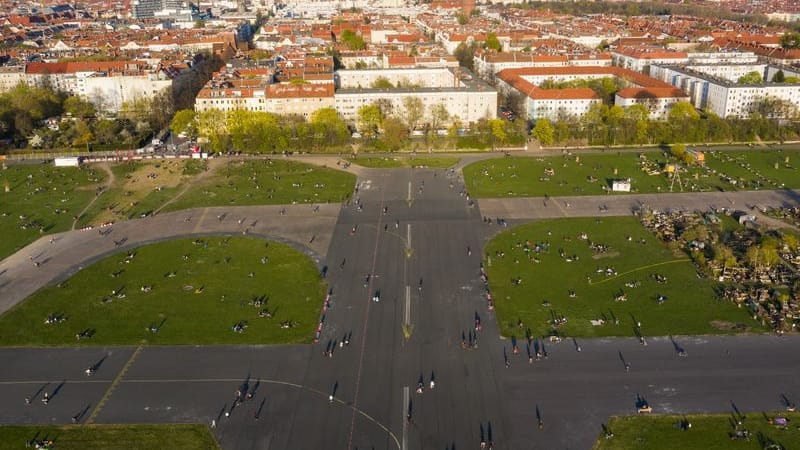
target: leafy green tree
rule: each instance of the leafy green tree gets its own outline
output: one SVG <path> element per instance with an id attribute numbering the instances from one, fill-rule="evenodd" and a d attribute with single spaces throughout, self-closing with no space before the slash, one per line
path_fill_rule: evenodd
<path id="1" fill-rule="evenodd" d="M 372 88 L 377 89 L 393 89 L 395 86 L 390 82 L 388 78 L 382 76 L 378 76 L 373 82 L 371 86 Z"/>
<path id="2" fill-rule="evenodd" d="M 492 141 L 493 150 L 496 145 L 502 145 L 506 143 L 508 136 L 505 129 L 505 125 L 503 119 L 489 119 L 488 123 L 490 130 Z"/>
<path id="3" fill-rule="evenodd" d="M 76 118 L 85 118 L 94 117 L 95 113 L 94 105 L 90 102 L 86 101 L 79 97 L 75 96 L 70 96 L 64 100 L 63 105 L 62 105 L 65 112 Z"/>
<path id="4" fill-rule="evenodd" d="M 382 122 L 382 126 L 383 132 L 381 140 L 386 146 L 389 151 L 396 151 L 402 148 L 408 137 L 408 130 L 405 125 L 401 120 L 394 117 L 387 117 Z"/>
<path id="5" fill-rule="evenodd" d="M 336 110 L 331 107 L 316 110 L 311 116 L 311 124 L 319 128 L 314 129 L 323 134 L 325 141 L 322 145 L 341 145 L 347 142 L 349 138 L 349 131 L 345 122 L 341 118 Z"/>
<path id="6" fill-rule="evenodd" d="M 77 120 L 74 127 L 74 135 L 75 137 L 72 143 L 72 147 L 81 147 L 86 146 L 94 140 L 94 136 L 88 124 L 83 120 Z"/>
<path id="7" fill-rule="evenodd" d="M 550 145 L 554 142 L 555 138 L 555 130 L 549 119 L 541 118 L 536 121 L 534 128 L 531 131 L 531 136 L 538 140 L 542 145 Z"/>
<path id="8" fill-rule="evenodd" d="M 366 44 L 363 38 L 351 30 L 344 30 L 341 34 L 339 38 L 340 42 L 346 45 L 349 49 L 354 51 L 363 50 L 366 48 Z"/>
<path id="9" fill-rule="evenodd" d="M 195 111 L 192 109 L 184 109 L 176 112 L 170 124 L 170 129 L 175 133 L 191 133 L 194 127 L 195 115 Z"/>
<path id="10" fill-rule="evenodd" d="M 780 43 L 782 48 L 789 49 L 796 49 L 800 48 L 800 33 L 787 33 L 781 36 Z"/>
<path id="11" fill-rule="evenodd" d="M 777 83 L 783 83 L 785 80 L 785 75 L 782 69 L 780 69 L 773 75 L 772 80 L 772 82 Z"/>
<path id="12" fill-rule="evenodd" d="M 489 32 L 486 37 L 485 44 L 486 48 L 490 50 L 494 50 L 499 52 L 501 50 L 502 46 L 500 42 L 495 33 Z"/>
<path id="13" fill-rule="evenodd" d="M 763 82 L 762 74 L 756 71 L 751 71 L 740 77 L 737 82 L 740 84 L 759 84 Z"/>
<path id="14" fill-rule="evenodd" d="M 378 129 L 382 122 L 384 117 L 380 107 L 375 103 L 362 106 L 358 109 L 357 116 L 357 126 L 362 135 L 367 139 L 376 138 Z"/>
<path id="15" fill-rule="evenodd" d="M 459 65 L 468 69 L 471 71 L 474 71 L 474 54 L 477 49 L 477 45 L 473 42 L 469 44 L 463 42 L 458 45 L 454 52 L 454 55 L 457 59 L 459 61 Z"/>
<path id="16" fill-rule="evenodd" d="M 640 144 L 646 143 L 648 139 L 649 119 L 648 121 L 649 113 L 647 107 L 641 104 L 635 104 L 625 109 L 624 115 L 625 117 L 626 135 L 631 137 L 629 138 L 633 140 L 633 143 Z"/>

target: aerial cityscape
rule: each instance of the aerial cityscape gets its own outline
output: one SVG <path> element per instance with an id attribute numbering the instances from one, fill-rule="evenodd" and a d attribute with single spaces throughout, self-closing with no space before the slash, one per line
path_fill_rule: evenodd
<path id="1" fill-rule="evenodd" d="M 800 3 L 794 0 L 543 1 L 409 0 L 162 0 L 0 1 L 0 227 L 0 449 L 354 450 L 503 449 L 789 450 L 800 448 L 800 153 Z"/>

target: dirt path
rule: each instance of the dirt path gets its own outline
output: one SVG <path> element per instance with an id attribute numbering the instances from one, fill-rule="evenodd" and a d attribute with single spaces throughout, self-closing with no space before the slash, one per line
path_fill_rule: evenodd
<path id="1" fill-rule="evenodd" d="M 162 211 L 165 207 L 178 199 L 187 192 L 190 188 L 198 186 L 200 182 L 211 175 L 216 172 L 218 168 L 222 165 L 223 160 L 218 160 L 214 159 L 212 160 L 208 160 L 208 170 L 203 171 L 198 175 L 186 181 L 186 185 L 174 196 L 165 202 L 152 213 L 157 214 Z"/>
<path id="2" fill-rule="evenodd" d="M 71 230 L 74 230 L 76 226 L 78 221 L 83 215 L 93 204 L 104 193 L 114 184 L 115 180 L 115 176 L 113 172 L 107 163 L 102 163 L 97 166 L 98 167 L 106 172 L 107 176 L 106 182 L 102 186 L 102 191 L 98 192 L 96 196 L 87 204 L 81 212 L 76 215 L 71 227 Z"/>

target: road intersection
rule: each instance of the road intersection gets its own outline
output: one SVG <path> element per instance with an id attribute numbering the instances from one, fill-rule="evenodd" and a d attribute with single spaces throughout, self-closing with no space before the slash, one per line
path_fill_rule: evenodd
<path id="1" fill-rule="evenodd" d="M 481 249 L 488 238 L 504 228 L 484 222 L 483 217 L 506 218 L 512 225 L 538 218 L 628 214 L 642 202 L 655 208 L 704 209 L 710 206 L 738 208 L 799 203 L 796 191 L 611 196 L 553 199 L 544 207 L 545 199 L 480 200 L 471 205 L 457 172 L 422 169 L 359 170 L 359 190 L 348 205 L 322 205 L 317 213 L 310 204 L 281 207 L 209 208 L 164 214 L 113 225 L 107 237 L 94 230 L 69 232 L 43 238 L 0 263 L 0 311 L 5 311 L 44 285 L 61 279 L 114 251 L 181 236 L 245 233 L 291 242 L 328 268 L 327 279 L 334 295 L 319 344 L 303 346 L 201 346 L 93 348 L 0 348 L 0 399 L 0 423 L 68 423 L 77 412 L 88 411 L 82 420 L 103 423 L 215 422 L 215 432 L 223 448 L 394 449 L 478 448 L 482 437 L 499 449 L 557 448 L 580 449 L 590 448 L 610 414 L 634 414 L 637 395 L 645 397 L 656 413 L 728 412 L 734 403 L 742 411 L 780 409 L 780 395 L 800 398 L 800 339 L 796 336 L 675 337 L 690 355 L 680 359 L 670 338 L 650 338 L 646 348 L 633 338 L 599 339 L 575 342 L 545 343 L 549 358 L 529 364 L 527 356 L 510 355 L 510 365 L 504 364 L 504 350 L 510 354 L 509 342 L 498 335 L 492 314 L 487 308 L 479 275 Z M 477 349 L 461 349 L 461 336 L 473 328 L 476 313 L 482 318 Z M 45 408 L 36 397 L 28 407 L 24 403 L 46 384 L 49 392 L 64 383 Z M 234 395 L 245 383 L 254 397 L 231 411 Z M 108 356 L 92 378 L 84 376 L 85 366 Z M 37 268 L 29 262 L 30 254 L 49 260 Z M 332 358 L 323 354 L 329 343 L 335 347 Z M 425 383 L 424 394 L 416 393 L 419 378 Z M 339 345 L 350 334 L 349 345 Z"/>

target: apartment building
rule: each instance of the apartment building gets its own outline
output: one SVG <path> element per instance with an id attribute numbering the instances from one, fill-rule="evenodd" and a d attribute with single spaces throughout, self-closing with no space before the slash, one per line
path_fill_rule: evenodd
<path id="1" fill-rule="evenodd" d="M 567 117 L 579 117 L 587 113 L 592 106 L 603 101 L 594 90 L 586 88 L 546 89 L 538 87 L 547 80 L 556 82 L 613 77 L 623 80 L 628 87 L 621 89 L 614 101 L 624 107 L 639 103 L 648 107 L 652 118 L 665 118 L 673 104 L 688 98 L 685 93 L 669 84 L 630 70 L 617 67 L 535 67 L 530 68 L 502 70 L 497 76 L 497 87 L 500 92 L 517 92 L 525 99 L 524 112 L 528 120 L 532 121 L 541 118 L 557 120 Z"/>
<path id="2" fill-rule="evenodd" d="M 497 110 L 497 91 L 462 68 L 413 68 L 408 69 L 354 70 L 343 70 L 336 72 L 337 89 L 335 95 L 335 107 L 344 120 L 352 123 L 356 122 L 359 108 L 365 105 L 379 103 L 391 113 L 402 116 L 405 98 L 417 98 L 421 100 L 424 108 L 422 123 L 432 121 L 431 112 L 434 106 L 442 105 L 447 109 L 451 122 L 457 119 L 464 123 L 477 122 L 478 120 L 495 118 Z M 399 87 L 384 89 L 371 87 L 377 79 L 384 79 Z"/>
<path id="3" fill-rule="evenodd" d="M 122 61 L 48 63 L 31 63 L 26 65 L 23 77 L 26 84 L 41 86 L 47 84 L 55 88 L 83 98 L 95 104 L 99 109 L 109 111 L 118 111 L 124 103 L 145 98 L 151 98 L 165 89 L 172 87 L 176 75 L 165 68 L 152 66 L 144 61 Z"/>
<path id="4" fill-rule="evenodd" d="M 800 84 L 774 83 L 770 81 L 780 69 L 787 76 L 800 76 L 800 71 L 783 66 L 763 65 L 709 66 L 657 66 L 653 72 L 658 78 L 688 93 L 690 100 L 695 107 L 707 110 L 721 117 L 738 117 L 743 118 L 749 116 L 754 106 L 767 97 L 785 100 L 800 109 Z M 743 74 L 750 71 L 760 71 L 765 82 L 757 84 L 740 84 L 733 80 L 736 74 Z"/>
<path id="5" fill-rule="evenodd" d="M 505 69 L 536 67 L 560 67 L 575 66 L 588 67 L 592 66 L 601 67 L 611 66 L 612 61 L 610 53 L 591 53 L 567 55 L 563 54 L 535 54 L 518 52 L 504 53 L 492 53 L 480 50 L 475 53 L 473 60 L 475 71 L 481 78 L 488 78 Z"/>

